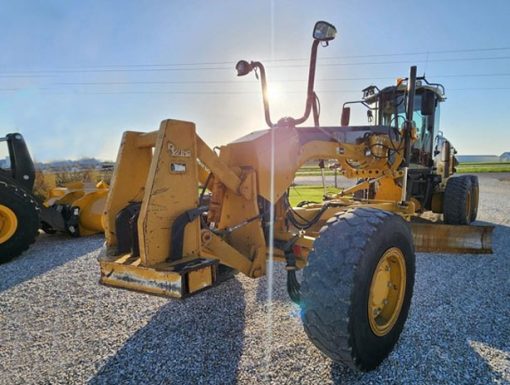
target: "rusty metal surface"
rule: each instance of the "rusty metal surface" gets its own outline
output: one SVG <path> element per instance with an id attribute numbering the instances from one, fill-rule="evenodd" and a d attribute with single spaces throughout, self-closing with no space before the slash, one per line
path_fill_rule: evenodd
<path id="1" fill-rule="evenodd" d="M 100 261 L 101 273 L 100 282 L 106 285 L 118 287 L 143 292 L 171 297 L 180 298 L 183 296 L 182 290 L 183 284 L 181 275 L 177 273 L 169 271 L 159 271 L 155 269 L 138 266 L 134 264 L 124 264 L 116 262 L 112 262 Z"/>
<path id="2" fill-rule="evenodd" d="M 470 225 L 466 226 L 438 224 L 434 223 L 411 223 L 411 227 L 415 245 L 416 251 L 421 252 L 467 253 L 486 254 L 490 254 L 493 252 L 492 247 L 492 233 L 495 226 L 486 226 Z"/>

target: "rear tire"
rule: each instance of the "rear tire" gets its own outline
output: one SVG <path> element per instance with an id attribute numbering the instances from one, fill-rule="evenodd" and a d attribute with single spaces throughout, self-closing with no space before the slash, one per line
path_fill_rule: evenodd
<path id="1" fill-rule="evenodd" d="M 38 233 L 39 223 L 38 205 L 26 191 L 19 187 L 6 181 L 0 180 L 0 263 L 4 263 L 16 257 L 26 250 L 35 240 Z"/>
<path id="2" fill-rule="evenodd" d="M 414 285 L 415 261 L 413 241 L 409 226 L 400 216 L 384 211 L 371 208 L 359 208 L 349 210 L 330 219 L 320 232 L 303 273 L 301 293 L 302 318 L 305 331 L 313 344 L 333 360 L 363 371 L 373 370 L 389 355 L 399 337 L 408 314 Z M 400 289 L 393 281 L 392 274 L 400 277 Z M 371 313 L 375 302 L 382 304 L 377 309 L 383 311 Z M 396 252 L 395 262 L 398 267 L 394 267 L 391 252 Z M 390 277 L 389 281 L 381 281 L 380 277 L 385 278 Z M 388 266 L 380 264 L 388 261 Z"/>
<path id="3" fill-rule="evenodd" d="M 465 175 L 458 177 L 452 177 L 448 179 L 444 194 L 443 207 L 444 221 L 446 224 L 459 225 L 466 225 L 470 224 L 472 215 L 472 205 L 473 201 L 472 194 L 472 182 L 470 176 Z"/>

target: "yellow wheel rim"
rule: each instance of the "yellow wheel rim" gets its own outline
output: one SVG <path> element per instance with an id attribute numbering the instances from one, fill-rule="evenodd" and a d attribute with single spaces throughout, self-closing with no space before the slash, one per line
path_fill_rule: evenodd
<path id="1" fill-rule="evenodd" d="M 1 244 L 7 241 L 13 236 L 16 231 L 18 225 L 18 221 L 16 215 L 11 209 L 6 206 L 0 204 L 0 244 Z"/>
<path id="2" fill-rule="evenodd" d="M 395 324 L 400 314 L 404 298 L 406 287 L 406 268 L 404 255 L 400 249 L 396 247 L 392 247 L 385 252 L 381 258 L 376 268 L 372 278 L 368 302 L 368 318 L 371 329 L 376 336 L 383 336 L 389 333 Z"/>
<path id="3" fill-rule="evenodd" d="M 465 207 L 466 215 L 466 221 L 469 225 L 471 214 L 471 202 L 472 198 L 471 196 L 471 192 L 468 191 L 467 195 L 466 196 L 466 209 Z"/>

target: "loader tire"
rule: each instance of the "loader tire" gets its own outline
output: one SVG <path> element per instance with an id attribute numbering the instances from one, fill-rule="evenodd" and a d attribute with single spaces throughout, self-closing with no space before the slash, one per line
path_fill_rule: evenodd
<path id="1" fill-rule="evenodd" d="M 414 246 L 409 226 L 399 215 L 371 208 L 350 209 L 330 219 L 320 232 L 303 273 L 301 292 L 302 319 L 305 331 L 313 344 L 334 361 L 342 363 L 352 368 L 367 371 L 374 369 L 389 355 L 399 337 L 408 314 L 414 285 L 415 265 Z"/>
<path id="2" fill-rule="evenodd" d="M 459 225 L 466 225 L 470 224 L 472 215 L 472 205 L 473 201 L 472 196 L 472 182 L 470 176 L 464 175 L 466 176 L 454 177 L 449 178 L 447 182 L 444 194 L 443 207 L 444 221 L 446 224 Z"/>
<path id="3" fill-rule="evenodd" d="M 39 215 L 37 203 L 34 200 L 25 190 L 13 184 L 6 181 L 0 180 L 0 263 L 5 263 L 16 257 L 26 250 L 35 240 L 38 233 L 39 223 Z"/>
<path id="4" fill-rule="evenodd" d="M 472 191 L 471 197 L 472 201 L 471 206 L 470 223 L 476 220 L 478 211 L 479 199 L 479 183 L 478 176 L 474 175 L 469 175 L 469 177 L 471 181 Z"/>

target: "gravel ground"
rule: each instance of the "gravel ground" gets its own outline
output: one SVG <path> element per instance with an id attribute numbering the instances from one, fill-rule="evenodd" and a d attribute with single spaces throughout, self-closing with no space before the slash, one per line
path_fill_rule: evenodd
<path id="1" fill-rule="evenodd" d="M 33 248 L 18 259 L 0 267 L 0 384 L 227 384 L 231 383 L 316 384 L 510 384 L 510 176 L 501 174 L 481 175 L 481 220 L 496 224 L 493 255 L 442 255 L 418 254 L 415 292 L 409 318 L 396 348 L 387 360 L 374 372 L 360 374 L 333 363 L 319 352 L 308 340 L 302 329 L 298 308 L 289 301 L 286 293 L 284 272 L 278 266 L 275 271 L 273 307 L 266 305 L 267 279 L 253 280 L 241 276 L 184 301 L 172 300 L 98 285 L 98 269 L 96 258 L 102 240 L 100 236 L 78 239 L 41 235 Z"/>

